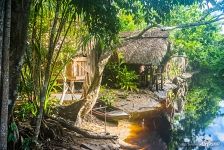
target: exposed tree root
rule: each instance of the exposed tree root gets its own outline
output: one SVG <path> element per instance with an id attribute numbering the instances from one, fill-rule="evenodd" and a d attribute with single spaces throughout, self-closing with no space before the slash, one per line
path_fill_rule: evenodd
<path id="1" fill-rule="evenodd" d="M 67 106 L 63 106 L 59 107 L 59 115 L 64 118 L 68 119 L 72 121 L 76 121 L 79 108 L 82 106 L 84 101 L 82 100 L 77 101 L 79 102 L 75 102 Z"/>
<path id="2" fill-rule="evenodd" d="M 78 150 L 82 148 L 87 147 L 94 150 L 102 147 L 106 147 L 110 149 L 113 149 L 120 146 L 117 142 L 118 136 L 100 134 L 94 133 L 90 131 L 74 126 L 74 122 L 72 121 L 67 120 L 61 117 L 47 117 L 46 115 L 42 121 L 40 133 L 39 140 L 40 143 L 35 143 L 31 141 L 30 145 L 31 149 L 47 149 L 51 150 L 70 149 L 76 149 Z M 33 140 L 32 139 L 34 132 L 34 130 L 32 126 L 33 123 L 29 122 L 22 122 L 24 123 L 19 123 L 18 126 L 20 133 L 20 137 L 15 146 L 17 147 L 21 147 L 25 139 L 29 140 Z M 78 134 L 74 134 L 74 132 L 76 133 Z"/>
<path id="3" fill-rule="evenodd" d="M 49 118 L 45 119 L 43 119 L 42 122 L 40 136 L 43 139 L 49 138 L 52 139 L 60 139 L 60 137 L 62 137 L 64 133 L 63 132 L 63 128 L 60 123 L 59 123 L 56 121 Z"/>
<path id="4" fill-rule="evenodd" d="M 112 135 L 104 135 L 93 133 L 89 131 L 82 129 L 78 127 L 74 126 L 74 123 L 70 121 L 68 121 L 60 117 L 48 117 L 51 118 L 53 120 L 55 120 L 61 124 L 62 126 L 70 130 L 72 130 L 79 134 L 80 134 L 85 137 L 87 138 L 100 139 L 116 139 L 114 140 L 118 139 L 118 136 Z"/>
<path id="5" fill-rule="evenodd" d="M 142 148 L 136 145 L 133 145 L 125 142 L 121 140 L 119 140 L 119 144 L 122 149 L 133 150 L 141 149 Z"/>

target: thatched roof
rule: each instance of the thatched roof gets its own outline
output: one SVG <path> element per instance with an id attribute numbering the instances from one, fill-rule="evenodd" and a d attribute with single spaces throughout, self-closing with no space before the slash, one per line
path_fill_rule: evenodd
<path id="1" fill-rule="evenodd" d="M 159 30 L 160 29 L 153 29 L 153 30 L 145 32 L 142 36 L 141 38 L 137 38 L 129 39 L 125 44 L 123 47 L 119 48 L 119 52 L 122 52 L 124 55 L 125 62 L 131 64 L 139 64 L 150 65 L 150 64 L 158 66 L 161 62 L 163 58 L 166 54 L 168 50 L 168 47 L 169 43 L 167 37 L 168 39 L 168 32 Z M 141 32 L 125 32 L 127 33 L 122 33 L 121 32 L 120 37 L 124 38 L 139 34 Z"/>

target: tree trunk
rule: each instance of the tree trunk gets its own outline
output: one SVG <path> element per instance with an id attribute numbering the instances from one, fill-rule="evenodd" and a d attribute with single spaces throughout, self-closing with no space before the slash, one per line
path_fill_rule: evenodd
<path id="1" fill-rule="evenodd" d="M 88 88 L 89 89 L 84 89 L 84 91 L 87 90 L 84 93 L 82 100 L 79 102 L 82 104 L 78 105 L 78 108 L 75 108 L 77 113 L 75 114 L 77 115 L 75 118 L 75 125 L 79 126 L 80 125 L 81 125 L 82 120 L 85 115 L 89 113 L 95 104 L 98 97 L 99 92 L 102 78 L 103 73 L 105 66 L 107 63 L 112 53 L 113 52 L 107 52 L 103 54 L 102 53 L 99 60 L 98 61 L 93 78 Z"/>
<path id="2" fill-rule="evenodd" d="M 5 6 L 5 1 L 3 0 L 0 2 L 0 99 L 2 96 L 1 90 L 2 88 L 2 83 L 1 79 L 2 73 L 2 59 L 3 43 L 3 36 L 4 20 L 5 8 L 4 4 Z M 1 109 L 1 99 L 0 101 L 0 111 Z M 0 112 L 0 117 L 1 115 L 1 110 Z M 1 117 L 0 120 L 1 122 Z"/>
<path id="3" fill-rule="evenodd" d="M 59 0 L 57 0 L 57 3 L 55 11 L 55 16 L 54 18 L 52 27 L 50 35 L 49 45 L 47 58 L 47 62 L 44 74 L 44 82 L 40 92 L 40 102 L 39 113 L 37 117 L 36 128 L 35 127 L 34 139 L 35 143 L 38 139 L 38 135 L 39 137 L 41 123 L 43 116 L 44 109 L 44 105 L 46 98 L 48 88 L 49 84 L 51 69 L 51 65 L 55 48 L 55 38 L 57 23 L 58 23 L 59 9 L 60 4 Z"/>
<path id="4" fill-rule="evenodd" d="M 25 52 L 26 46 L 27 32 L 28 28 L 29 12 L 30 4 L 30 0 L 29 0 L 24 1 L 12 0 L 12 4 L 11 33 L 10 52 L 11 53 L 10 58 L 10 71 L 9 90 L 9 97 L 10 101 L 9 106 L 9 114 L 11 117 L 13 110 L 13 109 L 17 96 L 17 90 L 19 82 L 20 74 L 23 62 L 23 57 Z"/>
<path id="5" fill-rule="evenodd" d="M 0 131 L 0 149 L 3 150 L 7 150 L 7 144 L 8 126 L 8 110 L 9 92 L 9 58 L 10 40 L 10 34 L 11 16 L 11 0 L 7 0 L 5 4 L 5 13 L 4 22 L 3 33 L 2 60 L 2 69 L 1 80 L 2 85 L 1 92 L 1 112 Z"/>

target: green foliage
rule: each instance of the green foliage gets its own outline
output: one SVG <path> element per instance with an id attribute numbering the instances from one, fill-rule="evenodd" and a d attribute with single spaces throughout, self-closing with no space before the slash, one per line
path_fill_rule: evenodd
<path id="1" fill-rule="evenodd" d="M 116 96 L 115 93 L 110 89 L 106 88 L 102 86 L 100 90 L 100 95 L 101 95 L 99 100 L 104 104 L 107 106 L 110 106 L 108 107 L 112 106 L 112 105 L 116 99 L 115 100 Z"/>
<path id="2" fill-rule="evenodd" d="M 15 112 L 19 119 L 23 120 L 21 121 L 26 121 L 26 120 L 37 116 L 37 113 L 38 109 L 36 104 L 32 102 L 28 101 L 23 101 L 22 104 L 21 104 L 17 107 Z"/>
<path id="3" fill-rule="evenodd" d="M 55 98 L 47 98 L 45 101 L 44 106 L 44 110 L 45 114 L 50 115 L 54 113 L 55 113 L 57 106 L 59 106 L 59 100 Z"/>
<path id="4" fill-rule="evenodd" d="M 31 147 L 32 141 L 32 139 L 30 138 L 25 138 L 22 142 L 22 150 L 31 150 L 30 145 Z"/>
<path id="5" fill-rule="evenodd" d="M 37 115 L 38 110 L 37 105 L 32 102 L 23 101 L 21 105 L 20 104 L 16 110 L 16 114 L 18 114 L 18 117 L 23 121 L 28 120 L 26 119 L 30 119 L 30 117 L 36 117 Z"/>
<path id="6" fill-rule="evenodd" d="M 20 119 L 25 120 L 30 118 L 28 117 L 33 117 L 37 116 L 38 109 L 39 105 L 39 94 L 40 90 L 39 83 L 35 82 L 33 78 L 35 76 L 35 79 L 37 76 L 28 71 L 31 68 L 29 68 L 25 65 L 22 71 L 22 78 L 21 83 L 19 87 L 20 99 L 23 100 L 22 104 L 18 106 L 18 114 Z M 51 114 L 52 112 L 59 103 L 59 100 L 53 99 L 50 96 L 52 91 L 53 92 L 57 92 L 57 91 L 59 88 L 59 86 L 57 82 L 56 81 L 56 77 L 53 77 L 52 75 L 53 80 L 49 83 L 48 90 L 46 97 L 46 99 L 44 105 L 44 110 L 45 114 Z"/>
<path id="7" fill-rule="evenodd" d="M 123 13 L 122 13 L 119 15 L 121 27 L 121 31 L 132 31 L 136 30 L 137 27 L 136 26 L 134 22 L 133 17 L 129 14 L 127 15 Z"/>
<path id="8" fill-rule="evenodd" d="M 169 90 L 167 94 L 167 98 L 170 102 L 171 101 L 175 100 L 176 96 L 172 90 L 171 90 L 170 91 Z"/>
<path id="9" fill-rule="evenodd" d="M 15 111 L 18 117 L 23 121 L 24 121 L 31 118 L 36 117 L 38 112 L 38 108 L 39 104 L 37 102 L 33 102 L 27 101 L 26 100 L 22 102 L 22 104 L 17 107 L 16 111 Z M 44 104 L 44 113 L 48 115 L 50 115 L 54 112 L 55 112 L 57 107 L 59 104 L 59 100 L 54 98 L 46 98 L 46 100 Z"/>
<path id="10" fill-rule="evenodd" d="M 18 134 L 18 128 L 15 122 L 11 122 L 8 128 L 8 137 L 7 141 L 10 142 L 16 142 Z"/>
<path id="11" fill-rule="evenodd" d="M 137 90 L 137 84 L 136 82 L 137 76 L 134 71 L 129 71 L 125 65 L 123 68 L 117 68 L 121 70 L 118 70 L 118 73 L 116 78 L 118 83 L 117 83 L 120 88 L 125 90 L 129 90 L 134 91 L 132 90 Z"/>
<path id="12" fill-rule="evenodd" d="M 184 53 L 188 56 L 190 61 L 190 65 L 194 68 L 208 69 L 213 70 L 217 70 L 215 71 L 222 69 L 224 64 L 224 50 L 223 52 L 224 45 L 222 44 L 224 39 L 219 26 L 217 25 L 219 24 L 208 24 L 210 25 L 206 25 L 184 29 L 173 31 L 171 35 L 171 40 L 174 45 L 173 47 L 175 51 L 176 51 L 181 54 Z M 190 7 L 176 7 L 171 13 L 171 20 L 167 21 L 167 25 L 178 24 L 182 24 L 186 22 L 195 22 L 199 20 L 203 14 L 202 10 L 196 5 L 194 5 Z M 208 15 L 208 21 L 211 16 L 209 17 Z"/>
<path id="13" fill-rule="evenodd" d="M 151 0 L 128 0 L 124 1 L 118 0 L 113 1 L 105 0 L 104 1 L 98 0 L 94 1 L 88 0 L 84 2 L 81 0 L 77 0 L 75 1 L 71 1 L 74 7 L 77 14 L 82 14 L 84 21 L 88 27 L 90 33 L 97 35 L 103 39 L 108 42 L 116 40 L 116 36 L 121 29 L 120 27 L 124 25 L 128 25 L 127 29 L 134 29 L 134 24 L 126 22 L 128 20 L 134 20 L 135 24 L 141 24 L 142 22 L 151 23 L 157 24 L 163 22 L 165 18 L 169 18 L 170 11 L 177 5 L 190 5 L 200 0 L 191 0 L 187 1 L 179 0 L 167 0 L 163 1 Z M 121 14 L 124 10 L 126 16 L 120 16 L 124 17 L 123 23 L 121 20 L 121 26 L 118 17 L 120 12 Z"/>
<path id="14" fill-rule="evenodd" d="M 81 0 L 77 0 L 75 1 L 71 1 L 71 2 L 75 8 L 76 13 L 78 14 L 82 14 L 83 18 L 83 20 L 86 24 L 88 27 L 89 32 L 94 35 L 99 36 L 101 40 L 103 40 L 105 43 L 110 45 L 112 41 L 116 41 L 116 36 L 119 32 L 120 28 L 119 20 L 117 16 L 118 10 L 112 2 L 113 1 L 105 0 L 94 0 L 96 1 L 88 0 L 85 1 Z"/>
<path id="15" fill-rule="evenodd" d="M 144 19 L 143 12 L 140 11 L 138 16 L 139 16 L 137 20 L 133 17 L 136 17 L 132 14 L 126 12 L 128 11 L 122 10 L 121 9 L 118 15 L 120 21 L 120 25 L 121 27 L 120 31 L 134 31 L 143 29 L 146 25 L 146 23 Z"/>
<path id="16" fill-rule="evenodd" d="M 183 0 L 165 0 L 161 1 L 155 0 L 129 0 L 123 1 L 119 0 L 115 0 L 116 5 L 120 6 L 118 7 L 124 9 L 128 12 L 126 13 L 134 14 L 134 18 L 136 21 L 143 16 L 145 20 L 146 23 L 150 23 L 154 24 L 163 23 L 165 19 L 169 19 L 171 10 L 176 6 L 183 5 L 192 5 L 193 3 L 201 1 L 202 0 L 187 0 L 189 1 Z"/>
<path id="17" fill-rule="evenodd" d="M 47 100 L 44 101 L 44 114 L 51 114 L 54 109 L 58 103 L 54 100 L 51 99 L 51 93 L 60 90 L 57 80 L 60 76 L 64 67 L 71 57 L 75 55 L 76 50 L 83 46 L 86 41 L 86 37 L 89 36 L 88 29 L 81 20 L 81 15 L 79 19 L 74 16 L 75 11 L 71 4 L 71 1 L 64 0 L 62 1 L 34 1 L 31 6 L 30 19 L 29 26 L 28 43 L 24 59 L 24 62 L 21 74 L 21 80 L 19 90 L 20 99 L 24 101 L 21 107 L 19 107 L 19 115 L 23 120 L 37 115 L 37 111 L 40 105 L 40 95 L 43 95 L 43 85 L 46 81 L 46 76 L 50 76 L 47 82 L 49 82 L 46 88 L 47 92 L 43 97 Z M 59 15 L 58 16 L 55 34 L 52 33 L 52 21 L 57 13 Z M 48 72 L 47 65 L 50 64 L 50 68 Z M 50 52 L 52 55 L 52 59 L 49 59 Z M 54 46 L 50 46 L 52 41 L 52 37 Z M 59 4 L 59 8 L 55 7 Z M 57 9 L 59 10 L 55 13 Z"/>
<path id="18" fill-rule="evenodd" d="M 111 87 L 120 88 L 125 90 L 129 90 L 134 91 L 132 90 L 137 90 L 137 85 L 136 80 L 138 77 L 135 72 L 136 71 L 130 71 L 124 63 L 124 61 L 121 55 L 120 54 L 118 62 L 112 62 L 108 63 L 105 69 L 104 75 L 104 79 L 103 79 L 105 83 L 106 84 Z"/>
<path id="19" fill-rule="evenodd" d="M 166 75 L 168 78 L 168 79 L 172 79 L 176 77 L 181 74 L 181 68 L 178 67 L 178 63 L 177 65 L 174 61 L 170 60 L 169 63 L 169 70 Z"/>

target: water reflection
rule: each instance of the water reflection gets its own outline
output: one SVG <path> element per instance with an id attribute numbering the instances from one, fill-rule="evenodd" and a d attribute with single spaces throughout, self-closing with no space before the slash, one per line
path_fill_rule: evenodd
<path id="1" fill-rule="evenodd" d="M 170 126 L 168 120 L 164 117 L 166 116 L 162 116 L 158 117 L 154 117 L 146 118 L 144 120 L 144 124 L 143 124 L 142 120 L 138 122 L 133 123 L 130 127 L 131 133 L 126 139 L 125 141 L 134 145 L 137 145 L 141 147 L 142 149 L 140 150 L 163 150 L 167 149 L 167 143 L 170 142 L 163 139 L 165 139 L 170 140 L 166 137 L 169 137 L 170 133 Z"/>
<path id="2" fill-rule="evenodd" d="M 146 150 L 167 150 L 165 149 L 174 150 L 201 150 L 205 149 L 212 150 L 224 150 L 224 86 L 224 82 L 211 75 L 203 74 L 196 74 L 189 85 L 188 93 L 185 98 L 183 111 L 177 111 L 180 113 L 175 113 L 174 118 L 169 122 L 166 116 L 161 113 L 158 117 L 158 115 L 153 117 L 150 115 L 144 117 L 144 124 L 141 119 L 139 122 L 135 122 L 130 128 L 132 133 L 125 141 L 133 144 L 138 145 L 142 147 Z"/>
<path id="3" fill-rule="evenodd" d="M 223 118 L 224 110 L 224 101 L 222 100 L 224 95 L 223 90 L 224 92 L 224 85 L 221 80 L 218 79 L 213 76 L 209 75 L 204 75 L 199 74 L 194 76 L 190 85 L 188 94 L 187 95 L 183 113 L 177 114 L 172 122 L 172 130 L 171 141 L 168 146 L 170 150 L 184 150 L 199 149 L 224 150 L 224 116 Z"/>

